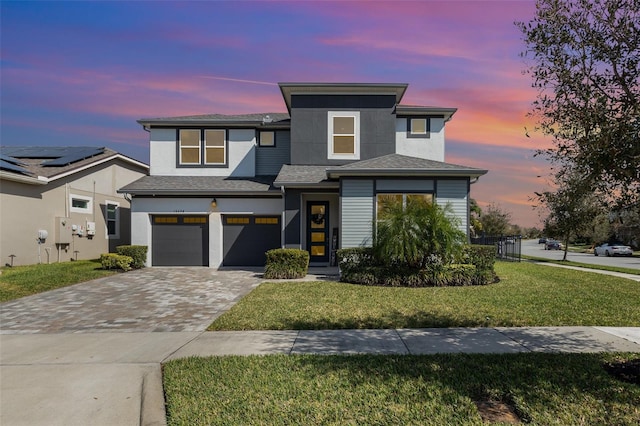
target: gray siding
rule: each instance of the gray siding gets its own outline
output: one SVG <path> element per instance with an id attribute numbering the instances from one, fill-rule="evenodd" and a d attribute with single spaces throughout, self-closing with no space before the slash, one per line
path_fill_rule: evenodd
<path id="1" fill-rule="evenodd" d="M 341 248 L 365 246 L 371 246 L 372 242 L 372 228 L 374 213 L 374 209 L 373 180 L 368 180 L 346 179 L 341 181 L 341 196 L 340 200 L 341 206 Z"/>
<path id="2" fill-rule="evenodd" d="M 291 146 L 290 141 L 290 131 L 276 131 L 275 137 L 276 139 L 276 147 L 256 147 L 256 175 L 277 175 L 279 172 L 283 164 L 290 164 L 290 150 Z"/>
<path id="3" fill-rule="evenodd" d="M 415 192 L 428 192 L 434 190 L 434 179 L 378 179 L 376 182 L 376 188 L 377 192 L 402 192 L 406 193 Z"/>
<path id="4" fill-rule="evenodd" d="M 339 165 L 348 163 L 354 160 L 329 160 L 327 155 L 328 147 L 328 111 L 360 111 L 360 160 L 368 159 L 390 154 L 395 152 L 395 117 L 394 112 L 395 96 L 383 95 L 293 95 L 292 99 L 291 120 L 291 164 Z"/>
<path id="5" fill-rule="evenodd" d="M 284 231 L 285 237 L 284 246 L 295 245 L 299 246 L 301 242 L 300 230 L 301 218 L 301 191 L 299 190 L 287 189 L 285 193 Z"/>
<path id="6" fill-rule="evenodd" d="M 469 179 L 450 180 L 437 180 L 437 191 L 436 196 L 437 204 L 444 207 L 448 204 L 451 206 L 455 215 L 460 221 L 460 229 L 468 235 L 468 197 Z"/>

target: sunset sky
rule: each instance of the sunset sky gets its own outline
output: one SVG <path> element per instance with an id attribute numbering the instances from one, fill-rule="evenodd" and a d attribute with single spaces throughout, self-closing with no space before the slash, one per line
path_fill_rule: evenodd
<path id="1" fill-rule="evenodd" d="M 490 170 L 471 189 L 471 195 L 483 206 L 493 202 L 512 214 L 512 222 L 525 226 L 540 225 L 539 213 L 531 208 L 533 192 L 545 189 L 550 165 L 533 155 L 535 149 L 549 146 L 550 141 L 531 131 L 536 124 L 525 116 L 536 96 L 529 76 L 523 74 L 526 64 L 519 54 L 525 48 L 514 21 L 529 21 L 534 15 L 535 1 L 302 1 L 294 2 L 260 1 L 17 2 L 1 1 L 1 145 L 73 145 L 106 146 L 143 162 L 149 162 L 148 134 L 135 122 L 139 118 L 218 113 L 286 112 L 277 82 L 378 82 L 410 84 L 402 103 L 459 108 L 446 130 L 447 145 L 446 162 Z"/>

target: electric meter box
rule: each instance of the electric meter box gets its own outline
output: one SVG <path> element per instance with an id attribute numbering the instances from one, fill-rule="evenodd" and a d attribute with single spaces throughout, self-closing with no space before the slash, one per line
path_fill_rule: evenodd
<path id="1" fill-rule="evenodd" d="M 96 226 L 95 222 L 86 221 L 86 232 L 87 236 L 94 236 L 96 232 Z"/>
<path id="2" fill-rule="evenodd" d="M 72 244 L 72 226 L 70 218 L 64 217 L 56 217 L 55 222 L 56 231 L 55 242 L 57 244 Z"/>

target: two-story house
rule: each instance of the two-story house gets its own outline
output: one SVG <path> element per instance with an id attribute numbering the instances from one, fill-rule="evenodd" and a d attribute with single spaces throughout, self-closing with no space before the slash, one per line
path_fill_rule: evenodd
<path id="1" fill-rule="evenodd" d="M 386 200 L 422 197 L 442 205 L 451 205 L 463 231 L 468 232 L 470 184 L 488 171 L 445 163 L 445 125 L 456 112 L 455 108 L 401 105 L 408 84 L 318 83 L 279 83 L 288 113 L 267 113 L 243 115 L 213 115 L 144 119 L 138 121 L 150 135 L 150 174 L 120 189 L 132 198 L 132 243 L 150 246 L 148 266 L 200 265 L 214 267 L 264 264 L 266 250 L 279 247 L 301 248 L 309 251 L 311 264 L 328 265 L 336 248 L 371 245 L 378 209 Z"/>

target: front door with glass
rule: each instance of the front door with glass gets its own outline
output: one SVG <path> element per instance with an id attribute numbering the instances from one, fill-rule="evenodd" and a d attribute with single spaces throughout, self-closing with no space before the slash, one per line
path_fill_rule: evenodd
<path id="1" fill-rule="evenodd" d="M 329 207 L 328 202 L 311 201 L 307 203 L 307 245 L 310 256 L 310 262 L 329 262 L 329 222 L 328 213 Z"/>

